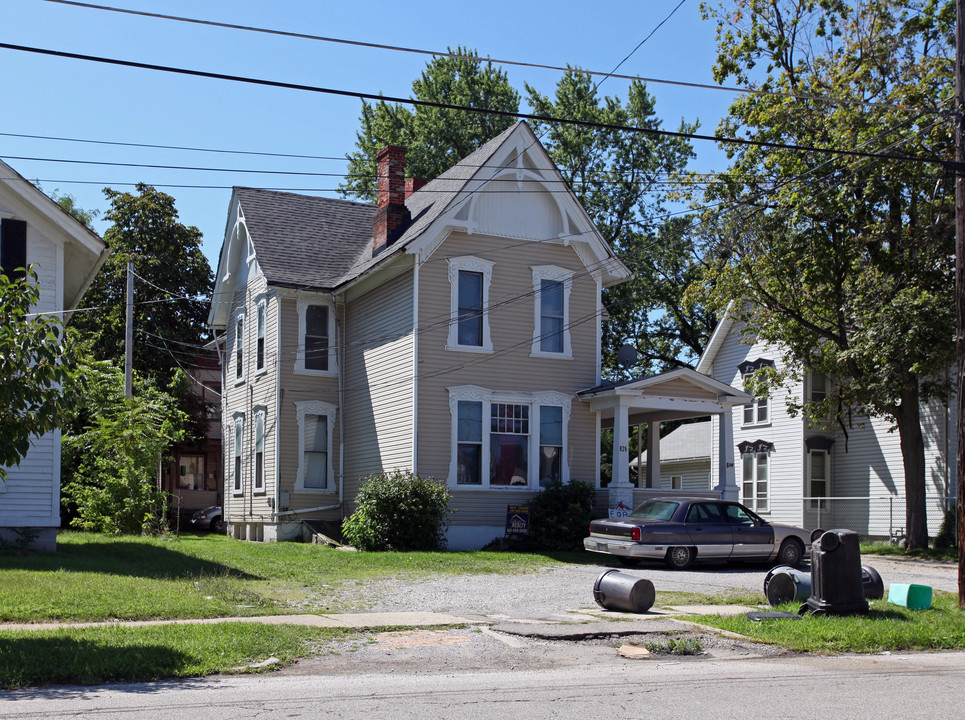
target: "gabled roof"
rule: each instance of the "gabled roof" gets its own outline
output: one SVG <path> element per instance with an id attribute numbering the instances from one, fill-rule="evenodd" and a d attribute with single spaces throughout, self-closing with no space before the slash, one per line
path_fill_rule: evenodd
<path id="1" fill-rule="evenodd" d="M 268 284 L 326 292 L 338 291 L 375 268 L 404 252 L 436 224 L 451 221 L 455 208 L 498 174 L 513 170 L 501 164 L 499 152 L 509 143 L 541 154 L 548 173 L 554 176 L 553 183 L 562 183 L 562 178 L 527 124 L 519 121 L 405 199 L 411 219 L 396 241 L 375 253 L 373 249 L 373 224 L 376 212 L 376 205 L 275 191 L 238 187 L 234 188 L 226 235 L 219 262 L 215 292 L 217 297 L 225 292 L 222 281 L 230 284 L 229 249 L 234 228 L 234 213 L 238 208 L 259 266 Z M 571 191 L 567 189 L 559 202 L 566 203 L 571 217 L 579 217 L 581 233 L 569 242 L 592 248 L 594 266 L 599 268 L 607 286 L 631 277 L 629 271 L 606 244 Z M 211 325 L 220 323 L 219 303 L 214 303 L 209 318 Z"/>
<path id="2" fill-rule="evenodd" d="M 712 335 L 696 367 L 696 371 L 706 375 L 711 375 L 713 368 L 713 363 L 718 353 L 722 347 L 734 324 L 735 320 L 732 310 L 735 305 L 735 301 L 731 301 L 728 305 L 723 317 L 719 322 Z"/>
<path id="3" fill-rule="evenodd" d="M 34 214 L 29 220 L 46 224 L 48 236 L 64 245 L 64 269 L 62 295 L 63 308 L 67 310 L 76 308 L 94 277 L 111 252 L 100 236 L 75 218 L 56 202 L 7 164 L 0 160 L 0 189 L 5 189 L 31 208 Z"/>
<path id="4" fill-rule="evenodd" d="M 370 204 L 284 192 L 237 187 L 233 190 L 244 214 L 245 222 L 261 268 L 269 284 L 292 287 L 306 287 L 329 290 L 344 282 L 350 270 L 367 254 L 371 256 L 372 230 L 376 207 Z"/>

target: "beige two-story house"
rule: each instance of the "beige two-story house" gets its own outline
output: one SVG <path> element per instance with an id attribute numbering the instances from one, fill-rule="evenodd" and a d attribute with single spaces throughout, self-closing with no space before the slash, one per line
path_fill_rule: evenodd
<path id="1" fill-rule="evenodd" d="M 631 276 L 601 237 L 529 127 L 521 121 L 427 184 L 404 180 L 404 148 L 389 147 L 379 155 L 378 205 L 245 188 L 233 192 L 209 320 L 223 346 L 224 518 L 233 536 L 258 541 L 297 536 L 302 520 L 337 522 L 352 513 L 361 478 L 384 471 L 410 470 L 446 483 L 453 493 L 449 548 L 476 548 L 504 533 L 507 505 L 523 503 L 551 480 L 581 479 L 596 484 L 599 472 L 599 418 L 576 394 L 600 383 L 601 290 Z"/>

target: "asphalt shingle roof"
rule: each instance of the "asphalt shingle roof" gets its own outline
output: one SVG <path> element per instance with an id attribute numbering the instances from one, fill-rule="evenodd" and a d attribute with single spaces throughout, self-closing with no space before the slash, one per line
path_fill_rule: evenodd
<path id="1" fill-rule="evenodd" d="M 376 205 L 285 192 L 239 187 L 234 189 L 240 204 L 259 264 L 269 284 L 310 289 L 332 290 L 364 273 L 393 255 L 418 237 L 445 211 L 483 164 L 515 129 L 515 124 L 408 197 L 406 202 L 411 214 L 411 222 L 396 241 L 377 255 L 373 255 L 373 223 L 376 211 Z"/>

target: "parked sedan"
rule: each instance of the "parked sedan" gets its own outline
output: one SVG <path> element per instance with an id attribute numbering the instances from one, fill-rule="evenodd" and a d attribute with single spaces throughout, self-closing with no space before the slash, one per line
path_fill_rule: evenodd
<path id="1" fill-rule="evenodd" d="M 192 529 L 198 530 L 202 530 L 206 529 L 211 531 L 220 533 L 223 529 L 223 510 L 221 506 L 212 506 L 196 512 L 192 515 L 191 522 Z"/>
<path id="2" fill-rule="evenodd" d="M 701 498 L 666 498 L 648 500 L 637 507 L 626 517 L 593 520 L 590 525 L 590 536 L 584 539 L 584 548 L 589 551 L 612 555 L 625 565 L 634 566 L 642 559 L 664 559 L 672 569 L 688 568 L 696 559 L 737 560 L 761 560 L 794 567 L 811 554 L 811 533 L 801 528 L 769 522 L 737 502 Z"/>

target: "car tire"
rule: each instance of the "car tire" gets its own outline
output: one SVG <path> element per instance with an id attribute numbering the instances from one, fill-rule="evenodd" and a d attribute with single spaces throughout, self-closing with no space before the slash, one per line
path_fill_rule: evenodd
<path id="1" fill-rule="evenodd" d="M 803 559 L 804 553 L 804 549 L 803 545 L 799 540 L 792 538 L 788 538 L 783 541 L 778 552 L 777 561 L 779 565 L 785 565 L 793 568 L 798 566 Z"/>
<path id="2" fill-rule="evenodd" d="M 671 569 L 682 570 L 691 566 L 694 560 L 695 554 L 693 548 L 682 546 L 677 546 L 668 548 L 666 559 L 666 563 Z"/>
<path id="3" fill-rule="evenodd" d="M 618 556 L 617 558 L 620 564 L 626 567 L 631 568 L 636 567 L 640 564 L 641 560 L 639 558 L 627 557 L 622 557 Z"/>
<path id="4" fill-rule="evenodd" d="M 222 533 L 224 529 L 223 519 L 220 517 L 216 517 L 211 520 L 209 527 L 210 531 L 214 533 Z"/>

